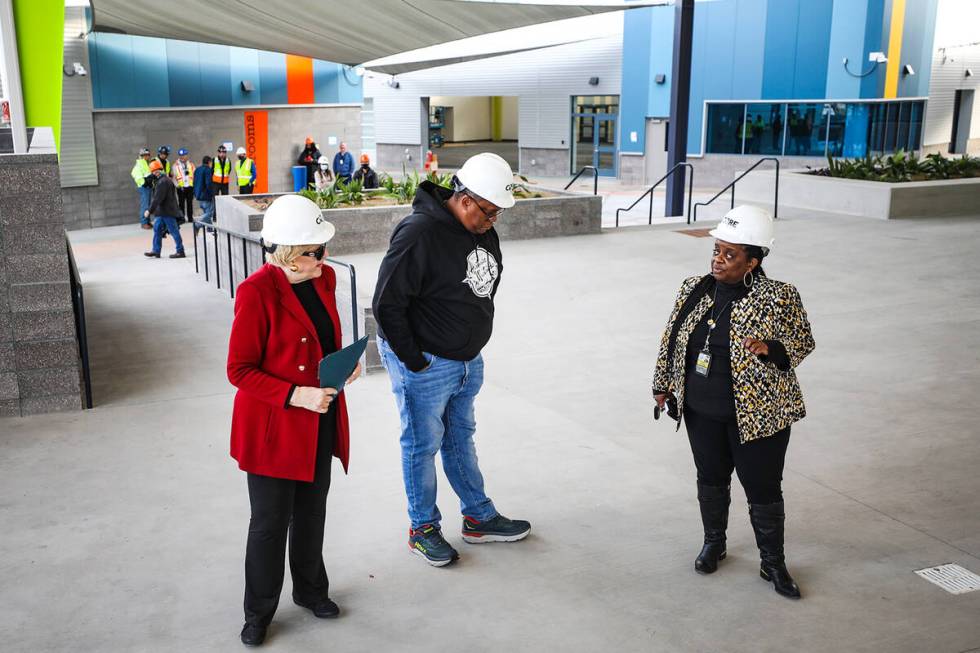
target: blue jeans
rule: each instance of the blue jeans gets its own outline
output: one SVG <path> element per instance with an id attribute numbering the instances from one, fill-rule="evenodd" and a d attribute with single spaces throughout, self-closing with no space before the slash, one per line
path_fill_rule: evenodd
<path id="1" fill-rule="evenodd" d="M 214 216 L 214 200 L 197 200 L 202 210 L 203 214 L 199 221 L 209 224 L 213 224 Z"/>
<path id="2" fill-rule="evenodd" d="M 163 235 L 164 231 L 168 231 L 173 238 L 176 248 L 176 253 L 184 253 L 183 243 L 177 222 L 177 218 L 168 216 L 157 216 L 153 226 L 153 232 L 152 251 L 158 254 L 161 252 Z"/>
<path id="3" fill-rule="evenodd" d="M 138 188 L 140 200 L 139 220 L 141 224 L 150 224 L 150 219 L 145 216 L 145 212 L 148 210 L 152 200 L 152 188 L 145 186 Z"/>
<path id="4" fill-rule="evenodd" d="M 483 382 L 483 360 L 481 355 L 466 363 L 424 354 L 432 364 L 421 373 L 409 371 L 382 338 L 377 338 L 383 364 L 389 374 L 400 415 L 402 463 L 410 519 L 413 530 L 425 524 L 439 525 L 441 515 L 436 503 L 436 481 L 435 454 L 440 451 L 444 472 L 460 501 L 462 514 L 484 522 L 498 515 L 492 501 L 486 496 L 473 439 L 476 428 L 474 402 Z"/>

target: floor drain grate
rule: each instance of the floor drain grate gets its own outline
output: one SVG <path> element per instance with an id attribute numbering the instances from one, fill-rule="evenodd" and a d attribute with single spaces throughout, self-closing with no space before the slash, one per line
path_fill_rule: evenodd
<path id="1" fill-rule="evenodd" d="M 980 576 L 956 564 L 944 564 L 934 567 L 915 571 L 916 574 L 952 594 L 965 594 L 973 591 L 980 590 Z"/>

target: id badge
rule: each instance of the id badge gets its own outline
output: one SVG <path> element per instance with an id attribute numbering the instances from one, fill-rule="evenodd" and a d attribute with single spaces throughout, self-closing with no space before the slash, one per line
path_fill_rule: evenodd
<path id="1" fill-rule="evenodd" d="M 699 354 L 696 363 L 695 372 L 702 377 L 708 377 L 710 369 L 712 354 L 708 351 L 702 350 Z"/>

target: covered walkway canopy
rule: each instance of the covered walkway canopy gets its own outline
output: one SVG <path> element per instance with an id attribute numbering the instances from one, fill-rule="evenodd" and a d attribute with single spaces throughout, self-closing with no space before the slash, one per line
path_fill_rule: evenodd
<path id="1" fill-rule="evenodd" d="M 456 0 L 374 0 L 352 4 L 319 0 L 234 0 L 218 3 L 200 2 L 196 0 L 170 0 L 164 3 L 134 3 L 130 0 L 92 0 L 93 30 L 236 46 L 282 52 L 353 65 L 404 52 L 485 34 L 559 20 L 660 3 L 631 2 L 626 0 L 593 0 L 589 2 L 564 2 L 560 0 L 534 0 L 523 2 Z"/>

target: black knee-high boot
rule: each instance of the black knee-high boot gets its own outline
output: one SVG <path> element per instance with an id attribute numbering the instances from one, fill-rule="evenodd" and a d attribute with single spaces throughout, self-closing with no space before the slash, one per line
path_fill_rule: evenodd
<path id="1" fill-rule="evenodd" d="M 730 502 L 730 486 L 721 487 L 709 486 L 698 483 L 698 497 L 704 531 L 704 545 L 694 564 L 695 570 L 702 574 L 710 574 L 717 570 L 718 562 L 726 557 L 726 534 Z"/>
<path id="2" fill-rule="evenodd" d="M 760 575 L 764 580 L 772 583 L 776 592 L 786 597 L 796 599 L 801 598 L 800 589 L 789 573 L 785 565 L 784 550 L 784 531 L 785 515 L 783 502 L 768 504 L 749 504 L 750 519 L 755 535 L 761 558 Z"/>

